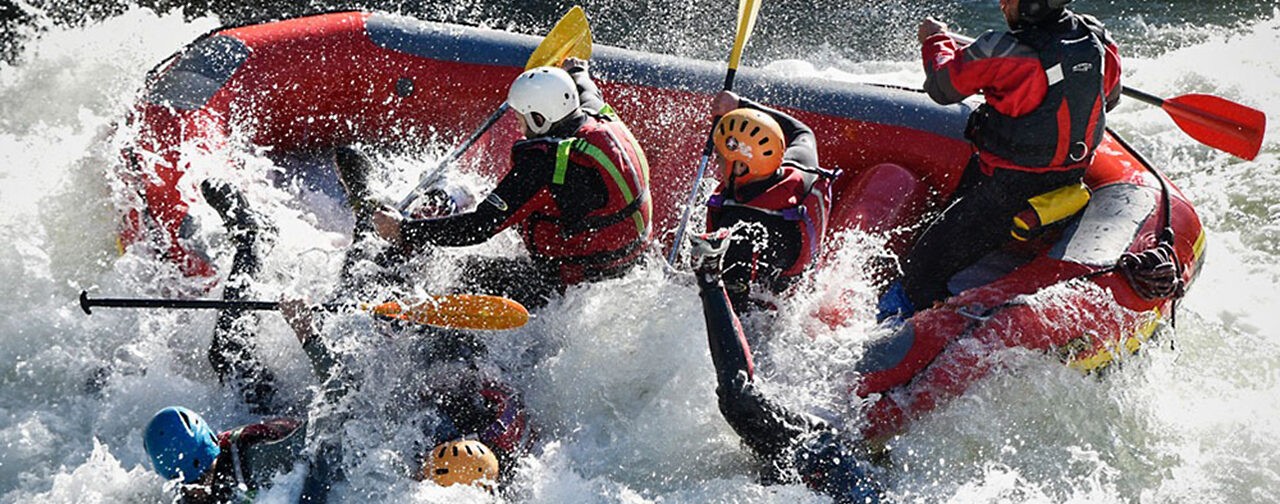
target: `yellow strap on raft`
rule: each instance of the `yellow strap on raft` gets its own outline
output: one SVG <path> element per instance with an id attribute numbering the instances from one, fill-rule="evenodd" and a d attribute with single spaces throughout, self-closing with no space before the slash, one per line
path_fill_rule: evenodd
<path id="1" fill-rule="evenodd" d="M 1092 196 L 1086 184 L 1080 183 L 1056 189 L 1030 198 L 1028 202 L 1039 222 L 1031 222 L 1025 212 L 1014 216 L 1012 234 L 1014 238 L 1023 241 L 1027 240 L 1037 229 L 1063 220 L 1076 214 L 1086 206 Z"/>

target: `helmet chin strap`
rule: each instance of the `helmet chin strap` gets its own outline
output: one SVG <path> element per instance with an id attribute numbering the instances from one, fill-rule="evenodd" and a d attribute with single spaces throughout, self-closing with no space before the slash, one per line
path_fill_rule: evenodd
<path id="1" fill-rule="evenodd" d="M 583 111 L 579 108 L 563 118 L 549 125 L 547 129 L 541 133 L 534 133 L 531 129 L 526 133 L 533 133 L 531 137 L 568 136 L 572 134 L 581 124 L 585 117 Z"/>
<path id="2" fill-rule="evenodd" d="M 729 175 L 726 187 L 728 194 L 736 200 L 737 196 L 736 191 L 737 191 L 736 180 L 738 177 L 737 168 L 732 161 L 727 160 L 725 161 L 728 165 L 728 169 Z"/>

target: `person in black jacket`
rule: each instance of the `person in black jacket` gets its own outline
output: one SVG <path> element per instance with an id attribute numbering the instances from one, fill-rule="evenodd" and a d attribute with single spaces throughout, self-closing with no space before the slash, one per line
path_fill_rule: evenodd
<path id="1" fill-rule="evenodd" d="M 269 485 L 274 477 L 292 470 L 297 462 L 304 459 L 303 453 L 306 437 L 306 422 L 297 419 L 277 418 L 216 433 L 200 415 L 184 407 L 176 406 L 163 409 L 155 414 L 144 429 L 144 447 L 157 473 L 169 480 L 180 479 L 179 501 L 187 504 L 249 502 Z M 326 503 L 327 486 L 323 481 L 329 468 L 323 464 L 329 458 L 320 456 L 310 468 L 308 479 L 299 501 L 303 503 Z"/>
<path id="2" fill-rule="evenodd" d="M 947 30 L 947 25 L 928 17 L 918 28 L 926 76 L 925 89 L 936 102 L 949 105 L 981 92 L 985 102 L 971 114 L 966 134 L 975 151 L 949 206 L 927 227 L 903 262 L 903 276 L 890 286 L 879 302 L 878 319 L 904 319 L 951 296 L 947 285 L 952 276 L 1013 239 L 1013 218 L 1028 207 L 1028 199 L 1062 188 L 1081 187 L 1083 175 L 1104 135 L 1107 112 L 1117 106 L 1122 91 L 1119 50 L 1098 19 L 1064 9 L 1071 0 L 1001 0 L 1000 7 L 1011 31 L 986 33 L 969 45 L 959 45 Z"/>

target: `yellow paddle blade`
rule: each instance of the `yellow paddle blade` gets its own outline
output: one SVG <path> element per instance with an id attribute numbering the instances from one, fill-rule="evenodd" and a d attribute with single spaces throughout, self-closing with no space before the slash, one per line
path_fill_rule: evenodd
<path id="1" fill-rule="evenodd" d="M 739 0 L 737 32 L 735 38 L 735 42 L 731 54 L 728 68 L 735 70 L 738 68 L 743 50 L 753 30 L 754 26 L 761 3 L 761 0 Z"/>
<path id="2" fill-rule="evenodd" d="M 518 302 L 497 296 L 466 294 L 432 296 L 424 301 L 406 306 L 394 301 L 376 305 L 363 305 L 362 308 L 376 314 L 420 324 L 447 328 L 473 330 L 501 330 L 519 328 L 529 321 L 528 311 Z"/>
<path id="3" fill-rule="evenodd" d="M 526 65 L 526 70 L 543 66 L 556 66 L 569 57 L 574 57 L 585 60 L 590 59 L 592 52 L 592 36 L 587 18 L 583 9 L 575 5 L 559 20 L 531 55 Z"/>

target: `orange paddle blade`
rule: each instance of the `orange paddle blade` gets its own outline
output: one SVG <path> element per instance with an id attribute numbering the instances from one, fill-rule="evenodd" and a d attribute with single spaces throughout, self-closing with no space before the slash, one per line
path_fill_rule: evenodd
<path id="1" fill-rule="evenodd" d="M 1247 160 L 1254 160 L 1260 150 L 1266 123 L 1265 114 L 1260 111 L 1216 96 L 1203 94 L 1189 94 L 1164 100 L 1162 107 L 1182 130 L 1195 139 L 1203 143 Z"/>
<path id="2" fill-rule="evenodd" d="M 411 305 L 403 305 L 394 301 L 376 305 L 365 306 L 364 308 L 376 314 L 420 324 L 456 329 L 479 330 L 501 330 L 518 328 L 526 324 L 530 318 L 527 310 L 519 303 L 509 299 L 497 296 L 466 294 L 432 296 L 427 300 Z"/>

